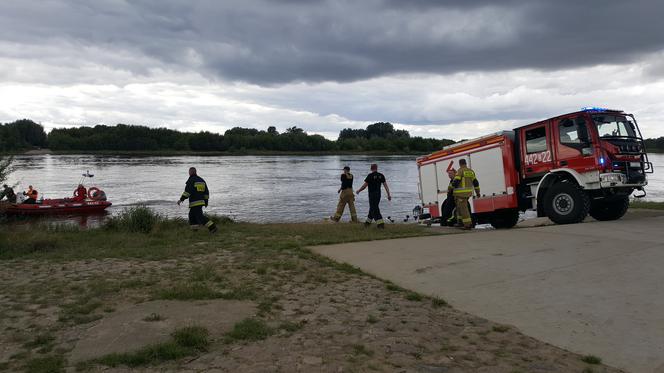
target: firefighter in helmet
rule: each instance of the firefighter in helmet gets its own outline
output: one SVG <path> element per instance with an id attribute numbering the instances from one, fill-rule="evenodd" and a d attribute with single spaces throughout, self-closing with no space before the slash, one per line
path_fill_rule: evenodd
<path id="1" fill-rule="evenodd" d="M 478 197 L 480 197 L 480 190 L 479 183 L 473 170 L 467 167 L 467 161 L 463 158 L 459 160 L 459 168 L 449 188 L 451 188 L 455 201 L 459 222 L 463 225 L 463 229 L 468 230 L 472 228 L 472 220 L 469 207 L 469 199 L 473 194 L 473 190 Z"/>
<path id="2" fill-rule="evenodd" d="M 350 166 L 345 166 L 340 178 L 341 182 L 341 185 L 338 191 L 339 195 L 339 201 L 335 215 L 331 219 L 336 222 L 340 221 L 344 211 L 346 204 L 348 204 L 351 216 L 351 221 L 356 224 L 358 221 L 355 205 L 355 197 L 353 189 L 353 174 L 350 173 Z"/>
<path id="3" fill-rule="evenodd" d="M 209 194 L 209 190 L 205 181 L 199 176 L 197 174 L 196 168 L 192 167 L 189 170 L 189 177 L 186 183 L 185 190 L 177 203 L 179 206 L 185 199 L 189 198 L 189 222 L 192 229 L 196 229 L 200 226 L 206 226 L 211 233 L 216 233 L 217 228 L 213 221 L 208 219 L 203 213 L 203 206 L 208 207 Z"/>

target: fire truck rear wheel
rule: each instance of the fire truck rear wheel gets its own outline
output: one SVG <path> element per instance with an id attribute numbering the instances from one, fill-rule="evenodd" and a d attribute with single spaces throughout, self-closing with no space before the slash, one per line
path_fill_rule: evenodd
<path id="1" fill-rule="evenodd" d="M 515 210 L 509 209 L 511 210 L 505 210 L 497 211 L 492 214 L 490 218 L 490 223 L 494 228 L 499 229 L 508 229 L 514 227 L 517 223 L 519 218 L 519 214 L 518 210 L 514 209 Z"/>
<path id="2" fill-rule="evenodd" d="M 548 191 L 544 200 L 544 209 L 548 217 L 554 222 L 558 224 L 570 224 L 582 222 L 586 217 L 590 209 L 590 197 L 577 185 L 568 181 L 555 183 Z"/>
<path id="3" fill-rule="evenodd" d="M 616 199 L 610 200 L 602 200 L 593 202 L 589 214 L 595 219 L 599 221 L 607 221 L 620 219 L 627 211 L 629 207 L 629 198 L 627 196 Z"/>

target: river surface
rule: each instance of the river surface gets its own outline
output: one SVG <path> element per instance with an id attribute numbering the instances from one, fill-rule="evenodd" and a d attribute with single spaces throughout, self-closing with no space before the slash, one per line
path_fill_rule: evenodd
<path id="1" fill-rule="evenodd" d="M 321 221 L 334 213 L 338 197 L 339 177 L 343 166 L 349 165 L 356 178 L 354 188 L 357 189 L 368 172 L 370 163 L 379 163 L 379 171 L 385 174 L 393 196 L 391 203 L 385 200 L 380 204 L 383 215 L 402 222 L 418 203 L 418 174 L 414 156 L 394 156 L 384 157 L 355 155 L 341 156 L 241 156 L 207 157 L 203 156 L 139 157 L 77 155 L 32 155 L 15 157 L 16 170 L 10 177 L 9 183 L 21 183 L 17 190 L 26 189 L 30 183 L 46 198 L 69 197 L 87 170 L 95 177 L 86 181 L 87 186 L 97 186 L 104 189 L 113 205 L 109 210 L 112 215 L 129 206 L 146 205 L 164 215 L 186 217 L 187 207 L 177 207 L 176 202 L 183 191 L 189 166 L 195 166 L 208 184 L 211 191 L 210 205 L 206 212 L 229 216 L 237 220 L 253 222 L 310 222 Z M 648 201 L 664 201 L 664 154 L 650 154 L 656 173 L 649 175 Z M 368 212 L 367 194 L 365 190 L 356 200 L 359 217 L 363 218 Z M 349 218 L 346 210 L 344 220 Z"/>

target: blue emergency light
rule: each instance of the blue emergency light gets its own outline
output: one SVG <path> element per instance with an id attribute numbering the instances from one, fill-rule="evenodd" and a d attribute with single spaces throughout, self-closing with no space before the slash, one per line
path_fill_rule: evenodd
<path id="1" fill-rule="evenodd" d="M 589 112 L 597 112 L 610 111 L 610 110 L 606 108 L 596 107 L 584 107 L 580 110 L 582 111 Z"/>

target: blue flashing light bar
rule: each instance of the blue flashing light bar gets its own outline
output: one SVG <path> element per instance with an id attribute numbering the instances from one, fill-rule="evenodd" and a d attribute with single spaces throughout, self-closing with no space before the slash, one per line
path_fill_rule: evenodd
<path id="1" fill-rule="evenodd" d="M 582 109 L 581 107 L 581 111 L 588 112 L 603 112 L 610 111 L 615 112 L 619 112 L 622 110 L 617 110 L 599 107 L 583 107 Z"/>
<path id="2" fill-rule="evenodd" d="M 605 161 L 606 160 L 602 157 L 601 156 L 599 160 L 601 165 L 604 165 Z"/>

